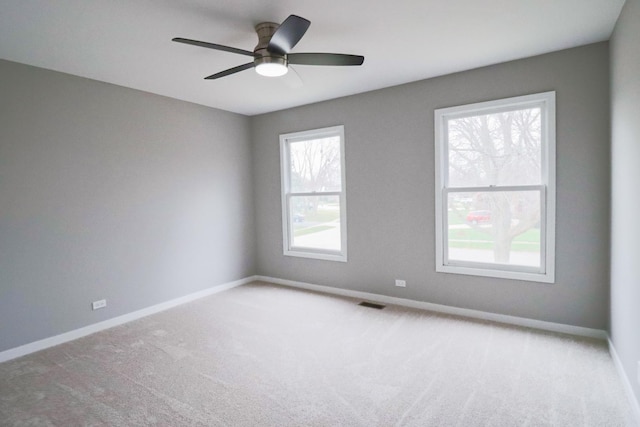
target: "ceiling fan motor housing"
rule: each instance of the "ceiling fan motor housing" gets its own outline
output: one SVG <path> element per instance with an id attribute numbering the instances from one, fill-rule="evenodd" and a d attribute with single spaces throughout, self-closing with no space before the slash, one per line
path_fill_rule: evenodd
<path id="1" fill-rule="evenodd" d="M 260 23 L 255 26 L 259 41 L 254 50 L 254 63 L 256 66 L 269 63 L 282 65 L 286 67 L 288 63 L 286 56 L 273 52 L 268 51 L 268 45 L 273 35 L 278 28 L 280 24 L 269 22 L 263 22 L 265 23 Z"/>

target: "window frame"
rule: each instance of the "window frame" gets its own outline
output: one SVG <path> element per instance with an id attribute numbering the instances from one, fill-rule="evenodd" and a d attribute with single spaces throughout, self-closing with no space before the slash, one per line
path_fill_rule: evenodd
<path id="1" fill-rule="evenodd" d="M 435 147 L 436 272 L 491 277 L 550 283 L 555 283 L 555 208 L 556 198 L 556 134 L 555 91 L 546 92 L 438 109 L 434 110 Z M 447 120 L 528 108 L 541 106 L 541 185 L 518 185 L 455 187 L 448 187 L 449 171 L 448 166 L 449 158 Z M 541 196 L 540 205 L 541 214 L 540 243 L 540 267 L 531 267 L 455 260 L 452 262 L 448 257 L 448 195 L 457 192 L 487 192 L 489 191 L 540 191 Z"/>
<path id="2" fill-rule="evenodd" d="M 344 124 L 328 127 L 284 134 L 280 134 L 281 188 L 283 244 L 283 255 L 323 260 L 347 262 L 347 218 L 345 151 Z M 340 161 L 341 187 L 340 191 L 295 192 L 291 190 L 290 144 L 298 142 L 324 138 L 324 137 L 338 136 L 340 141 Z M 337 251 L 332 250 L 293 246 L 293 223 L 291 215 L 290 201 L 292 197 L 317 196 L 337 196 L 340 204 L 340 238 L 341 250 Z"/>

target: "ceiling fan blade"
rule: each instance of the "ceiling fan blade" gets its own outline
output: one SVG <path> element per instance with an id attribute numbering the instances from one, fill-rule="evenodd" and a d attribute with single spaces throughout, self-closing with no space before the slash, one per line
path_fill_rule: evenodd
<path id="1" fill-rule="evenodd" d="M 211 80 L 216 79 L 223 77 L 242 71 L 249 69 L 254 67 L 254 63 L 252 62 L 250 63 L 249 63 L 234 67 L 215 74 L 214 74 L 204 78 L 207 80 Z"/>
<path id="2" fill-rule="evenodd" d="M 294 67 L 290 66 L 288 68 L 288 73 L 281 79 L 287 87 L 293 89 L 297 89 L 302 88 L 304 84 L 302 79 L 298 72 L 296 71 Z"/>
<path id="3" fill-rule="evenodd" d="M 241 49 L 231 47 L 212 43 L 194 40 L 177 37 L 172 39 L 172 41 L 203 47 L 218 50 L 239 54 L 250 56 L 254 56 L 253 52 Z"/>
<path id="4" fill-rule="evenodd" d="M 364 61 L 364 56 L 344 54 L 326 53 L 294 53 L 286 55 L 290 64 L 309 65 L 343 66 L 355 66 L 362 65 Z"/>
<path id="5" fill-rule="evenodd" d="M 296 15 L 290 15 L 278 28 L 270 39 L 267 49 L 270 52 L 281 54 L 287 54 L 297 44 L 306 32 L 311 22 Z"/>

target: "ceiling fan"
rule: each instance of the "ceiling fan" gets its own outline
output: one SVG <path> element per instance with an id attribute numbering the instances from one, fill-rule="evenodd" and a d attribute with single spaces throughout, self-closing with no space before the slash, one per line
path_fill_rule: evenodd
<path id="1" fill-rule="evenodd" d="M 360 66 L 364 61 L 364 57 L 357 55 L 330 53 L 290 53 L 291 49 L 300 41 L 310 25 L 310 21 L 295 15 L 291 15 L 280 25 L 269 22 L 261 23 L 255 26 L 259 41 L 253 52 L 232 47 L 206 42 L 177 37 L 171 41 L 239 54 L 252 57 L 254 61 L 216 73 L 204 78 L 210 81 L 252 68 L 260 75 L 271 77 L 281 76 L 287 73 L 289 64 L 304 65 L 335 66 Z"/>

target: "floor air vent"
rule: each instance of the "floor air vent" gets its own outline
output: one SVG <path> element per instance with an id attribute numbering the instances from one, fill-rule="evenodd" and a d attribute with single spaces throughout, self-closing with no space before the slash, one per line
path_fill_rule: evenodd
<path id="1" fill-rule="evenodd" d="M 359 305 L 362 306 L 370 308 L 381 309 L 385 308 L 385 305 L 369 302 L 368 302 L 362 301 L 364 302 L 360 302 Z"/>

